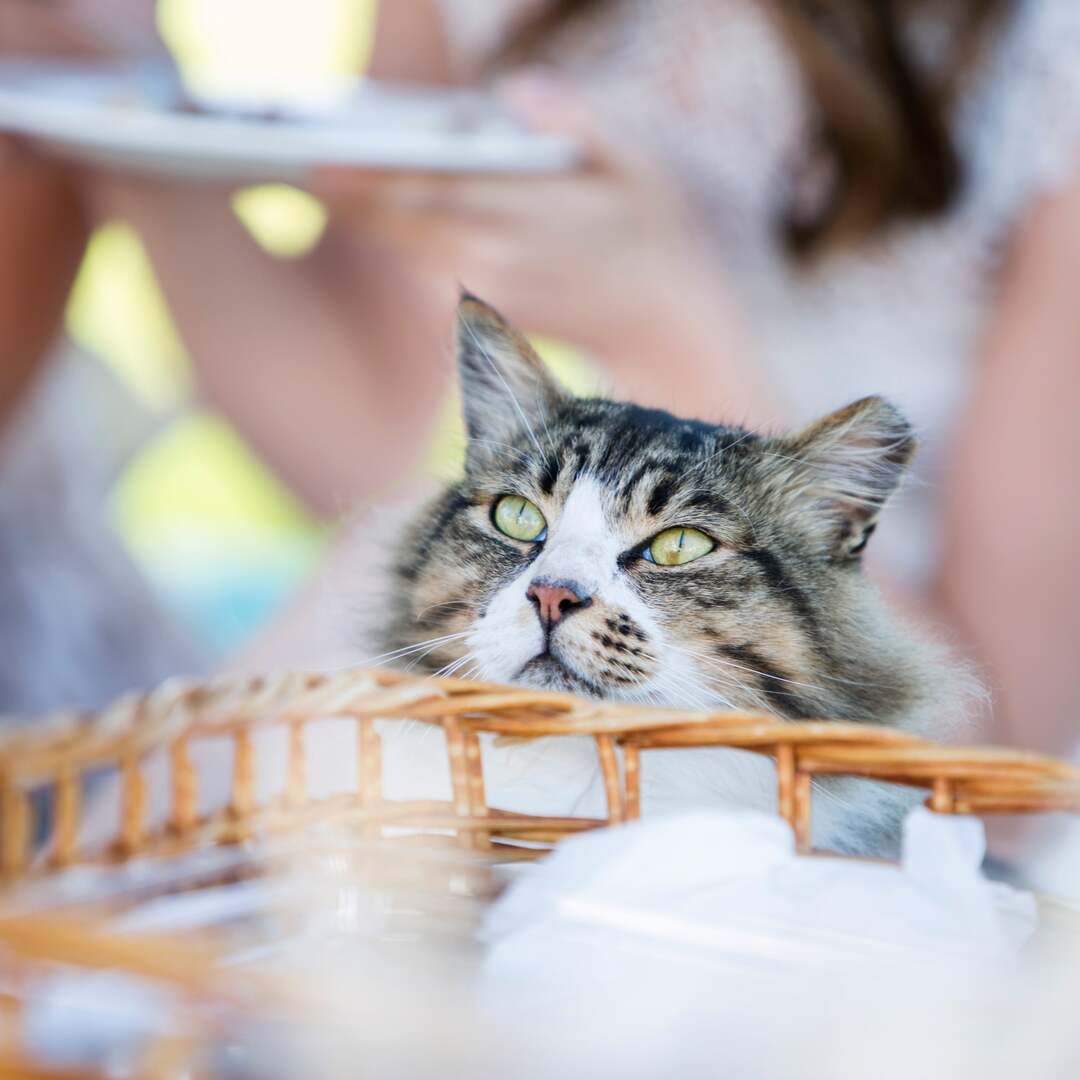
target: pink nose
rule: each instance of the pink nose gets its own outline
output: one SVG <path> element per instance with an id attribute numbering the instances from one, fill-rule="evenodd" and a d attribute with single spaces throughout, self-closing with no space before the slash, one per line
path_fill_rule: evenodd
<path id="1" fill-rule="evenodd" d="M 570 582 L 549 583 L 539 580 L 531 583 L 526 592 L 527 597 L 535 605 L 540 622 L 546 629 L 555 625 L 565 616 L 580 608 L 587 607 L 591 601 L 588 597 L 582 598 Z"/>

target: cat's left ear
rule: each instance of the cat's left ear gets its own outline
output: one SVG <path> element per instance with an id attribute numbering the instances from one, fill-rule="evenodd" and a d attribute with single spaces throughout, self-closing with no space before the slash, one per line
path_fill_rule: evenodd
<path id="1" fill-rule="evenodd" d="M 858 558 L 873 532 L 882 507 L 898 486 L 918 445 L 910 424 L 894 406 L 877 396 L 861 399 L 817 421 L 793 436 L 779 440 L 778 452 L 788 457 L 788 489 L 796 500 L 798 510 L 815 528 L 831 557 L 843 559 Z"/>
<path id="2" fill-rule="evenodd" d="M 523 434 L 539 440 L 544 431 L 547 414 L 565 395 L 529 342 L 492 307 L 473 295 L 463 291 L 457 313 L 457 354 L 464 419 L 471 446 L 470 453 L 486 444 L 512 443 Z"/>

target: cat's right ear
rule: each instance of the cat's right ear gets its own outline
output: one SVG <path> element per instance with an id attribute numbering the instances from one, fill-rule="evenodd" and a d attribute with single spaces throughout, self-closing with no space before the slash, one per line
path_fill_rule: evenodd
<path id="1" fill-rule="evenodd" d="M 462 292 L 457 311 L 457 355 L 464 420 L 471 447 L 481 451 L 486 444 L 489 451 L 499 444 L 512 444 L 523 435 L 531 442 L 538 442 L 546 424 L 546 415 L 565 394 L 525 337 L 512 327 L 494 308 L 467 292 Z"/>
<path id="2" fill-rule="evenodd" d="M 861 399 L 825 417 L 795 435 L 777 442 L 782 453 L 776 456 L 775 473 L 780 476 L 807 525 L 815 527 L 833 558 L 850 559 L 859 557 L 874 529 L 881 509 L 898 486 L 917 446 L 911 425 L 897 409 L 882 398 L 874 396 Z"/>

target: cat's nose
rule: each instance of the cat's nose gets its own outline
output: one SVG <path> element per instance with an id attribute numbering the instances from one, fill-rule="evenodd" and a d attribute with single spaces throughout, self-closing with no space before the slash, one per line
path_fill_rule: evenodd
<path id="1" fill-rule="evenodd" d="M 591 604 L 591 599 L 575 581 L 551 581 L 537 578 L 526 590 L 526 596 L 533 604 L 543 628 L 549 629 L 566 616 Z"/>

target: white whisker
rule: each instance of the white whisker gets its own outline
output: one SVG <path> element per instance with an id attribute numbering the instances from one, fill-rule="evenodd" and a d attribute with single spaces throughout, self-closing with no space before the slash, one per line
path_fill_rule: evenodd
<path id="1" fill-rule="evenodd" d="M 475 608 L 474 602 L 466 599 L 455 599 L 434 603 L 424 608 L 415 615 L 415 621 L 422 619 L 427 612 L 447 607 L 460 606 L 468 608 Z"/>
<path id="2" fill-rule="evenodd" d="M 428 646 L 437 647 L 442 644 L 468 636 L 469 630 L 457 633 L 451 634 L 429 639 L 382 654 L 359 661 L 358 666 L 367 667 L 375 667 L 393 660 L 402 658 L 423 649 Z"/>
<path id="3" fill-rule="evenodd" d="M 496 440 L 478 437 L 473 437 L 468 441 L 501 449 L 512 453 L 517 456 L 526 464 L 531 464 L 532 460 L 532 456 L 519 448 L 507 443 Z"/>
<path id="4" fill-rule="evenodd" d="M 670 645 L 671 647 L 704 661 L 729 667 L 775 681 L 785 683 L 827 695 L 830 691 L 825 687 L 758 670 L 733 660 L 707 654 L 681 646 Z M 889 684 L 851 680 L 822 673 L 820 678 L 830 682 L 873 689 L 889 689 Z"/>
<path id="5" fill-rule="evenodd" d="M 684 475 L 684 479 L 688 479 L 703 471 L 709 464 L 746 440 L 755 434 L 751 431 L 746 431 L 741 437 L 726 445 L 698 463 Z"/>
<path id="6" fill-rule="evenodd" d="M 435 676 L 451 677 L 461 668 L 466 664 L 475 660 L 474 655 L 470 652 L 466 652 L 464 655 L 449 663 L 442 668 L 435 672 Z"/>

